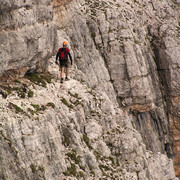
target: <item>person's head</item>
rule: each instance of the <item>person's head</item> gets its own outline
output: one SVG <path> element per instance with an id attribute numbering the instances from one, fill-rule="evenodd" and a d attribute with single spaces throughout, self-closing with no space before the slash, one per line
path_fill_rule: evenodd
<path id="1" fill-rule="evenodd" d="M 63 43 L 63 47 L 67 47 L 68 44 L 65 40 Z"/>

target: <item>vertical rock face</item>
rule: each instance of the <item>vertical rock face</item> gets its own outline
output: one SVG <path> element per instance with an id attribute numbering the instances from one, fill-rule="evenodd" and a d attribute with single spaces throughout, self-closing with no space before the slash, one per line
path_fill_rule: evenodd
<path id="1" fill-rule="evenodd" d="M 174 157 L 174 163 L 177 176 L 180 176 L 179 167 L 179 151 L 180 133 L 179 126 L 180 90 L 179 75 L 180 60 L 179 18 L 179 1 L 118 0 L 114 1 L 96 0 L 48 0 L 44 1 L 18 0 L 12 1 L 0 0 L 1 5 L 0 24 L 0 75 L 22 76 L 28 71 L 41 71 L 48 67 L 49 72 L 55 75 L 50 84 L 46 83 L 32 74 L 9 86 L 0 86 L 0 142 L 1 146 L 0 155 L 0 179 L 22 179 L 89 179 L 93 178 L 138 180 L 175 180 L 173 164 L 170 158 Z M 64 40 L 68 40 L 75 66 L 71 70 L 71 80 L 60 87 L 56 77 L 59 69 L 54 63 L 54 57 L 50 59 L 54 51 Z M 46 76 L 42 77 L 49 82 Z"/>
<path id="2" fill-rule="evenodd" d="M 171 134 L 173 139 L 174 149 L 174 162 L 176 171 L 179 176 L 180 176 L 179 166 L 180 158 L 179 146 L 180 142 L 180 128 L 179 130 L 180 124 L 180 118 L 179 114 L 180 110 L 180 84 L 178 78 L 179 80 L 180 72 L 180 59 L 178 53 L 180 49 L 179 36 L 172 33 L 176 30 L 175 29 L 168 27 L 164 33 L 166 33 L 166 37 L 159 39 L 159 38 L 156 34 L 154 35 L 155 39 L 153 43 L 153 45 L 155 53 L 155 60 L 157 65 L 159 77 L 160 78 L 161 88 L 162 94 L 164 98 L 166 113 L 167 113 L 167 117 L 169 121 Z M 169 47 L 173 45 L 173 48 Z"/>
<path id="3" fill-rule="evenodd" d="M 7 74 L 8 70 L 16 69 L 15 76 L 18 72 L 22 77 L 26 71 L 37 68 L 42 69 L 47 66 L 48 58 L 51 57 L 53 52 L 56 41 L 56 30 L 55 25 L 52 20 L 53 16 L 53 10 L 51 5 L 50 7 L 50 1 L 46 0 L 46 1 L 19 0 L 14 1 L 2 0 L 0 1 L 1 5 L 0 10 L 1 11 L 0 18 L 0 25 L 1 23 L 0 32 L 0 75 Z"/>
<path id="4" fill-rule="evenodd" d="M 175 166 L 177 170 L 179 166 L 179 128 L 179 95 L 180 89 L 179 78 L 180 74 L 179 70 L 180 64 L 179 54 L 180 50 L 179 27 L 179 1 L 166 1 L 162 2 L 154 1 L 113 1 L 109 2 L 103 1 L 79 1 L 79 6 L 75 3 L 67 6 L 65 10 L 61 5 L 55 7 L 55 14 L 57 25 L 61 29 L 59 32 L 65 31 L 67 36 L 71 42 L 77 66 L 86 76 L 90 85 L 95 87 L 97 86 L 107 92 L 111 91 L 108 85 L 108 81 L 112 82 L 118 102 L 132 113 L 136 128 L 141 134 L 148 149 L 157 152 L 167 153 L 170 158 L 175 154 Z M 109 77 L 104 76 L 105 72 L 100 64 L 104 61 L 108 71 Z"/>

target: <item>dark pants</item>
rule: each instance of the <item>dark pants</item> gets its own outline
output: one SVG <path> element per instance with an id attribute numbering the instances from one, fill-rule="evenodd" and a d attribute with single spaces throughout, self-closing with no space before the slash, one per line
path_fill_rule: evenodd
<path id="1" fill-rule="evenodd" d="M 63 67 L 64 67 L 68 68 L 70 65 L 70 64 L 69 60 L 61 60 L 60 63 L 60 68 Z"/>

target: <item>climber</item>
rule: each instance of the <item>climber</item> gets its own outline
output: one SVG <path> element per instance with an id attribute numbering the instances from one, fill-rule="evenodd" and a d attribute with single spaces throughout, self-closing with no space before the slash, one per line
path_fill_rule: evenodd
<path id="1" fill-rule="evenodd" d="M 66 78 L 65 76 L 65 81 L 67 81 L 70 79 L 68 78 L 69 72 L 69 66 L 70 64 L 69 59 L 70 57 L 71 64 L 72 66 L 72 57 L 70 53 L 70 51 L 67 47 L 68 44 L 65 40 L 63 43 L 63 47 L 58 49 L 58 51 L 56 57 L 56 64 L 58 64 L 60 68 L 60 82 L 63 83 L 63 79 L 64 73 L 65 71 Z M 59 62 L 58 60 L 59 58 Z"/>

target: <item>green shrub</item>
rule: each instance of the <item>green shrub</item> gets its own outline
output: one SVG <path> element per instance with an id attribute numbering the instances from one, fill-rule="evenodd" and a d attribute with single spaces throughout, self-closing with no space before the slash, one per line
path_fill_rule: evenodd
<path id="1" fill-rule="evenodd" d="M 31 164 L 30 167 L 32 171 L 32 173 L 36 174 L 35 173 L 37 172 L 36 167 L 34 164 Z"/>
<path id="2" fill-rule="evenodd" d="M 28 98 L 29 98 L 33 97 L 34 93 L 32 90 L 29 90 L 28 93 Z"/>
<path id="3" fill-rule="evenodd" d="M 35 111 L 29 108 L 28 107 L 28 111 L 33 115 L 34 115 Z"/>
<path id="4" fill-rule="evenodd" d="M 75 162 L 75 164 L 80 164 L 80 160 L 81 162 L 80 157 L 81 156 L 77 156 L 77 154 L 76 150 L 73 150 L 73 152 L 70 152 L 66 154 L 69 158 Z"/>
<path id="5" fill-rule="evenodd" d="M 46 80 L 45 76 L 42 76 L 36 73 L 27 73 L 25 77 L 35 84 L 43 87 L 46 87 Z"/>
<path id="6" fill-rule="evenodd" d="M 39 171 L 41 171 L 43 173 L 45 170 L 43 166 L 39 166 L 37 167 L 36 165 L 32 164 L 30 166 L 32 173 L 34 173 L 34 174 L 38 172 Z"/>
<path id="7" fill-rule="evenodd" d="M 100 166 L 99 164 L 100 169 L 104 169 L 106 171 L 111 170 L 111 168 L 109 166 L 100 164 Z"/>
<path id="8" fill-rule="evenodd" d="M 4 139 L 4 140 L 8 142 L 9 146 L 12 147 L 12 141 L 6 137 L 2 130 L 1 129 L 0 134 Z"/>
<path id="9" fill-rule="evenodd" d="M 15 91 L 17 92 L 15 93 L 17 93 L 19 97 L 24 98 L 25 98 L 26 94 L 25 94 L 27 91 L 27 89 L 24 85 L 20 87 L 13 87 L 12 90 Z"/>
<path id="10" fill-rule="evenodd" d="M 46 106 L 42 105 L 41 106 L 37 104 L 31 104 L 31 105 L 35 110 L 36 113 L 38 113 L 38 112 L 46 110 Z"/>
<path id="11" fill-rule="evenodd" d="M 63 104 L 64 104 L 68 107 L 72 109 L 73 108 L 72 104 L 69 104 L 67 100 L 64 98 L 61 99 L 61 100 Z"/>
<path id="12" fill-rule="evenodd" d="M 7 94 L 7 93 L 1 90 L 0 89 L 0 93 L 4 99 L 6 99 L 8 95 Z"/>
<path id="13" fill-rule="evenodd" d="M 71 162 L 71 167 L 68 167 L 67 169 L 71 175 L 72 175 L 76 176 L 77 172 L 76 171 L 76 165 L 72 163 Z"/>
<path id="14" fill-rule="evenodd" d="M 22 83 L 20 81 L 16 79 L 16 80 L 13 81 L 16 83 L 20 83 L 18 84 Z"/>
<path id="15" fill-rule="evenodd" d="M 85 174 L 81 171 L 79 171 L 79 177 L 82 177 L 84 179 L 85 178 Z"/>
<path id="16" fill-rule="evenodd" d="M 54 109 L 55 108 L 55 104 L 53 102 L 49 102 L 49 104 L 48 102 L 46 106 L 48 107 L 52 107 Z"/>
<path id="17" fill-rule="evenodd" d="M 39 166 L 38 169 L 39 171 L 44 172 L 45 170 L 43 166 Z"/>
<path id="18" fill-rule="evenodd" d="M 22 109 L 18 106 L 17 105 L 10 102 L 9 104 L 9 108 L 12 108 L 10 109 L 14 108 L 16 112 L 17 113 L 22 112 L 20 113 L 24 113 L 24 110 Z"/>
<path id="19" fill-rule="evenodd" d="M 63 139 L 62 144 L 67 147 L 68 146 L 70 145 L 70 141 L 68 136 L 64 133 L 63 134 Z"/>
<path id="20" fill-rule="evenodd" d="M 111 161 L 114 166 L 115 164 L 114 158 L 110 156 L 109 158 Z"/>
<path id="21" fill-rule="evenodd" d="M 76 93 L 74 94 L 69 91 L 68 93 L 73 97 L 79 99 L 80 99 L 78 94 Z"/>
<path id="22" fill-rule="evenodd" d="M 51 82 L 52 77 L 50 75 L 46 74 L 46 76 L 44 75 L 41 76 L 49 85 Z"/>
<path id="23" fill-rule="evenodd" d="M 35 110 L 37 112 L 41 110 L 40 106 L 37 104 L 31 104 L 31 105 Z"/>
<path id="24" fill-rule="evenodd" d="M 74 175 L 72 176 L 77 176 L 76 167 L 76 165 L 72 163 L 71 162 L 71 167 L 68 167 L 66 171 L 62 173 L 66 176 L 69 176 Z"/>
<path id="25" fill-rule="evenodd" d="M 85 134 L 83 134 L 83 139 L 87 146 L 91 149 L 93 148 L 90 146 L 90 144 L 89 139 L 87 135 Z"/>
<path id="26" fill-rule="evenodd" d="M 12 109 L 14 109 L 16 113 L 20 113 L 24 114 L 29 117 L 29 115 L 21 108 L 15 104 L 14 104 L 10 102 L 9 104 L 9 108 Z"/>
<path id="27" fill-rule="evenodd" d="M 10 86 L 6 86 L 0 85 L 0 88 L 7 92 L 7 96 L 8 95 L 12 93 L 12 88 Z"/>

